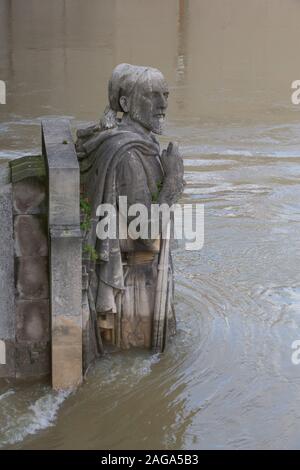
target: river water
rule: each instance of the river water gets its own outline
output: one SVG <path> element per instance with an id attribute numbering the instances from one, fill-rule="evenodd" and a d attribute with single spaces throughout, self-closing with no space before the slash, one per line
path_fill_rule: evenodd
<path id="1" fill-rule="evenodd" d="M 297 0 L 166 0 L 98 0 L 42 0 L 0 0 L 0 77 L 7 85 L 7 105 L 0 105 L 0 155 L 4 160 L 40 150 L 40 121 L 43 116 L 68 116 L 73 128 L 99 118 L 106 104 L 106 83 L 114 66 L 121 62 L 152 65 L 162 70 L 170 85 L 170 108 L 163 146 L 170 140 L 178 140 L 184 158 L 186 186 L 183 202 L 203 203 L 205 208 L 205 240 L 203 250 L 196 252 L 179 250 L 174 253 L 178 333 L 163 356 L 142 352 L 129 352 L 106 356 L 92 369 L 81 388 L 70 394 L 52 392 L 46 383 L 13 385 L 5 381 L 0 383 L 0 447 L 19 449 L 108 449 L 215 449 L 300 448 L 300 366 L 292 363 L 292 342 L 300 338 L 300 205 L 300 106 L 291 104 L 291 82 L 300 78 L 298 47 L 300 4 Z"/>

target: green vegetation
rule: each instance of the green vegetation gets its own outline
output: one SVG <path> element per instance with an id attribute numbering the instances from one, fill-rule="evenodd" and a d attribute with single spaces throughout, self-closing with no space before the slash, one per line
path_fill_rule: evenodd
<path id="1" fill-rule="evenodd" d="M 91 226 L 91 206 L 89 201 L 87 197 L 83 198 L 81 196 L 80 201 L 81 221 L 80 227 L 83 232 L 87 232 L 90 230 Z"/>
<path id="2" fill-rule="evenodd" d="M 90 260 L 94 262 L 98 260 L 98 255 L 94 247 L 86 242 L 88 233 L 91 228 L 91 205 L 87 197 L 81 197 L 80 200 L 81 223 L 80 226 L 81 230 L 83 233 L 83 253 L 87 255 Z"/>
<path id="3" fill-rule="evenodd" d="M 83 252 L 88 254 L 91 261 L 97 261 L 98 257 L 98 255 L 94 247 L 88 244 L 86 244 L 83 248 Z"/>
<path id="4" fill-rule="evenodd" d="M 152 193 L 152 202 L 157 203 L 158 201 L 159 195 L 163 185 L 163 182 L 162 181 L 158 181 L 157 185 L 157 189 L 155 193 Z"/>

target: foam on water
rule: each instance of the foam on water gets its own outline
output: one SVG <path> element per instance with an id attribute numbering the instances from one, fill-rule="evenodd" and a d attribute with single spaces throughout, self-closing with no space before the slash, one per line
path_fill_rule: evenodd
<path id="1" fill-rule="evenodd" d="M 129 354 L 127 355 L 120 354 L 118 355 L 108 355 L 97 364 L 95 370 L 91 372 L 91 375 L 96 374 L 101 374 L 101 386 L 106 386 L 117 381 L 118 383 L 122 384 L 126 383 L 131 387 L 136 385 L 141 379 L 151 373 L 153 365 L 159 363 L 161 356 L 160 354 L 149 354 L 143 360 L 139 354 Z M 123 373 L 126 368 L 126 374 Z"/>
<path id="2" fill-rule="evenodd" d="M 9 396 L 14 394 L 16 392 L 13 390 L 9 390 L 4 393 L 0 395 L 0 401 L 1 401 L 8 397 Z"/>
<path id="3" fill-rule="evenodd" d="M 2 423 L 2 426 L 0 434 L 0 448 L 9 445 L 14 444 L 23 440 L 28 436 L 54 425 L 59 409 L 66 398 L 70 395 L 70 391 L 62 391 L 58 392 L 49 392 L 39 398 L 29 405 L 26 412 L 22 412 L 19 416 L 17 410 L 13 409 L 14 403 L 7 403 L 6 423 Z M 0 400 L 7 398 L 11 395 L 17 395 L 14 390 L 9 390 L 0 396 Z"/>

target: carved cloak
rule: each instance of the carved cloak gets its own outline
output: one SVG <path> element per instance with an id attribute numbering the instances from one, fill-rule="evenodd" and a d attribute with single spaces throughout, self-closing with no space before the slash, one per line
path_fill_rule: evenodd
<path id="1" fill-rule="evenodd" d="M 124 278 L 119 238 L 113 239 L 100 240 L 96 238 L 96 225 L 98 220 L 95 216 L 97 208 L 100 204 L 108 203 L 117 207 L 115 174 L 116 168 L 122 157 L 129 151 L 133 149 L 137 155 L 141 154 L 141 161 L 148 155 L 159 155 L 159 144 L 152 135 L 146 142 L 145 137 L 130 131 L 114 128 L 114 129 L 100 132 L 80 141 L 80 158 L 81 171 L 84 176 L 85 186 L 85 193 L 91 202 L 92 216 L 92 228 L 89 235 L 89 244 L 96 247 L 100 262 L 97 268 L 97 278 L 93 279 L 93 290 L 98 311 L 116 311 L 114 300 L 114 289 L 124 290 Z M 97 281 L 99 283 L 97 291 L 96 286 Z"/>

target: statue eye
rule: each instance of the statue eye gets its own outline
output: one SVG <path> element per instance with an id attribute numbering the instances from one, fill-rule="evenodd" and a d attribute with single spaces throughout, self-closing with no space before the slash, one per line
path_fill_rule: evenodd
<path id="1" fill-rule="evenodd" d="M 163 93 L 164 96 L 167 100 L 169 96 L 169 92 L 165 92 L 166 93 Z"/>

